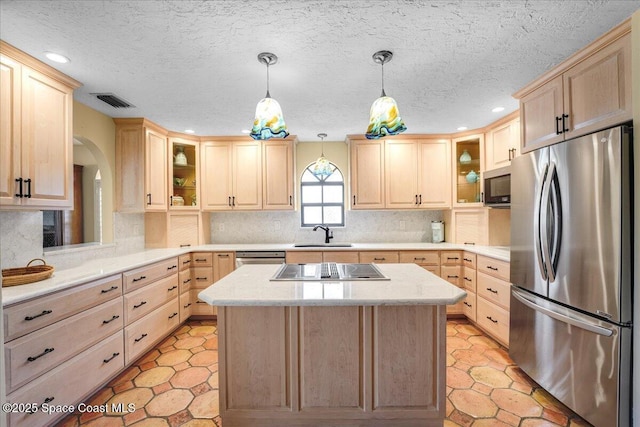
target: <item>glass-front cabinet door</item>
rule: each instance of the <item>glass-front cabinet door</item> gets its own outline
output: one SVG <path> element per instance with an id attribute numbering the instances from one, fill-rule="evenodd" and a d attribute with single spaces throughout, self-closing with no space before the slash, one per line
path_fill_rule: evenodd
<path id="1" fill-rule="evenodd" d="M 475 207 L 483 205 L 483 194 L 482 181 L 481 177 L 483 169 L 484 135 L 471 135 L 459 138 L 453 140 L 453 166 L 454 175 L 453 180 L 454 186 L 453 207 Z"/>
<path id="2" fill-rule="evenodd" d="M 199 175 L 198 142 L 183 138 L 169 137 L 170 155 L 170 168 L 171 174 L 169 174 L 170 199 L 169 201 L 170 209 L 179 210 L 197 209 L 199 206 L 199 193 L 198 189 L 199 179 Z"/>

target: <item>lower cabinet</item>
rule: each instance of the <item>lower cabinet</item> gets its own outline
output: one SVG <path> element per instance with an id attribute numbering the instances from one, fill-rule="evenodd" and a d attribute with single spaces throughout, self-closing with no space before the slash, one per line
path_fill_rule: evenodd
<path id="1" fill-rule="evenodd" d="M 177 297 L 175 297 L 156 310 L 124 328 L 125 357 L 125 363 L 128 365 L 144 354 L 150 347 L 165 337 L 169 332 L 178 327 L 180 322 L 179 317 L 179 302 Z"/>

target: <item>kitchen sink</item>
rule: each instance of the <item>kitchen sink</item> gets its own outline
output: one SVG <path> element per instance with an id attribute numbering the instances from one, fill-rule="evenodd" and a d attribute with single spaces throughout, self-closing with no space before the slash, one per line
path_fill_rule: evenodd
<path id="1" fill-rule="evenodd" d="M 295 242 L 294 247 L 352 247 L 352 243 L 296 243 Z"/>

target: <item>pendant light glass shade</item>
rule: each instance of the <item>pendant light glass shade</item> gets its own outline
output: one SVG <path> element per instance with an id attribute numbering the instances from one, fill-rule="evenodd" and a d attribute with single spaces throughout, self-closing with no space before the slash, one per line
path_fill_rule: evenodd
<path id="1" fill-rule="evenodd" d="M 275 64 L 278 58 L 274 53 L 265 52 L 258 54 L 258 61 L 267 65 L 267 92 L 265 97 L 257 104 L 255 117 L 252 129 L 250 134 L 253 139 L 260 140 L 266 140 L 274 137 L 285 138 L 289 135 L 283 116 L 280 104 L 274 99 L 270 97 L 269 88 L 269 66 Z"/>
<path id="2" fill-rule="evenodd" d="M 367 139 L 377 139 L 389 135 L 395 135 L 405 131 L 407 129 L 399 114 L 396 102 L 393 98 L 387 96 L 384 90 L 384 64 L 392 59 L 393 55 L 391 51 L 379 51 L 373 54 L 373 58 L 374 62 L 381 64 L 382 74 L 382 92 L 380 97 L 374 101 L 371 107 L 370 112 L 369 126 L 365 135 Z"/>
<path id="3" fill-rule="evenodd" d="M 316 161 L 311 170 L 314 176 L 321 178 L 321 176 L 325 178 L 329 176 L 334 172 L 335 168 L 331 164 L 328 159 L 324 158 L 323 147 L 323 141 L 326 136 L 326 133 L 319 133 L 317 137 L 320 137 L 322 142 L 321 155 Z"/>

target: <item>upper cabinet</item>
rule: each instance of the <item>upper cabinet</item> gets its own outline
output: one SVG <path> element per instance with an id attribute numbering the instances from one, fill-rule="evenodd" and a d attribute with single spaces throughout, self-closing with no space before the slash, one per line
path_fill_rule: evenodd
<path id="1" fill-rule="evenodd" d="M 273 139 L 262 142 L 263 146 L 262 158 L 263 162 L 263 209 L 268 210 L 294 210 L 294 171 L 293 140 Z"/>
<path id="2" fill-rule="evenodd" d="M 519 111 L 514 112 L 503 119 L 490 126 L 485 133 L 485 170 L 491 170 L 497 168 L 508 166 L 511 164 L 511 160 L 519 155 L 520 151 L 520 124 Z"/>
<path id="3" fill-rule="evenodd" d="M 167 133 L 164 129 L 145 119 L 118 119 L 114 119 L 116 126 L 116 209 L 120 212 L 163 212 L 168 210 L 168 177 L 167 167 L 168 161 Z"/>
<path id="4" fill-rule="evenodd" d="M 351 150 L 351 203 L 353 209 L 384 209 L 447 208 L 451 207 L 451 180 L 450 139 L 412 138 L 392 138 L 372 141 L 352 136 L 350 140 Z"/>
<path id="5" fill-rule="evenodd" d="M 632 119 L 631 98 L 631 45 L 630 22 L 627 20 L 570 58 L 562 64 L 513 95 L 520 100 L 521 134 L 522 152 L 526 152 L 564 140 L 587 134 Z"/>
<path id="6" fill-rule="evenodd" d="M 34 208 L 73 209 L 72 113 L 73 90 L 81 84 L 0 40 L 0 179 L 0 208 L 7 209 Z"/>
<path id="7" fill-rule="evenodd" d="M 481 175 L 484 169 L 483 164 L 484 138 L 484 134 L 476 134 L 453 139 L 452 143 L 453 159 L 453 207 L 479 207 L 483 206 L 483 195 Z"/>
<path id="8" fill-rule="evenodd" d="M 168 172 L 170 194 L 169 199 L 169 210 L 197 210 L 199 206 L 199 194 L 198 192 L 200 179 L 199 174 L 199 157 L 200 153 L 198 141 L 181 137 L 169 136 L 169 174 Z"/>

